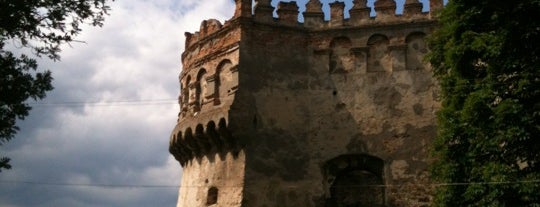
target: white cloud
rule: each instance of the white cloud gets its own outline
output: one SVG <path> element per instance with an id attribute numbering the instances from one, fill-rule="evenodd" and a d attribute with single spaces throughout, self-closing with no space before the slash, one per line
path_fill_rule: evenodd
<path id="1" fill-rule="evenodd" d="M 179 92 L 178 75 L 181 69 L 180 55 L 184 46 L 184 32 L 196 32 L 202 20 L 213 18 L 223 21 L 231 17 L 234 11 L 233 0 L 123 0 L 112 3 L 112 10 L 103 28 L 86 27 L 76 39 L 85 42 L 63 47 L 62 62 L 40 61 L 40 67 L 53 70 L 55 88 L 44 102 L 52 103 L 75 102 L 96 102 L 102 105 L 73 105 L 35 106 L 27 120 L 20 122 L 21 129 L 16 138 L 2 148 L 13 160 L 14 169 L 0 173 L 0 181 L 31 181 L 47 183 L 66 183 L 124 185 L 179 185 L 181 170 L 179 165 L 168 153 L 169 134 L 175 124 L 178 107 L 175 100 Z M 0 183 L 0 206 L 79 206 L 174 206 L 178 190 L 174 188 L 121 188 L 41 185 L 18 183 Z M 111 101 L 130 100 L 163 100 L 167 102 L 133 103 L 110 103 Z"/>
<path id="2" fill-rule="evenodd" d="M 86 43 L 74 43 L 63 48 L 61 63 L 40 59 L 40 68 L 53 70 L 54 89 L 43 102 L 58 104 L 53 106 L 36 105 L 27 120 L 19 123 L 21 131 L 14 140 L 2 148 L 13 160 L 14 169 L 0 173 L 0 181 L 32 181 L 38 183 L 0 183 L 0 206 L 172 206 L 176 203 L 178 190 L 174 186 L 180 183 L 181 167 L 168 152 L 169 134 L 175 123 L 178 110 L 176 98 L 179 92 L 178 77 L 181 70 L 181 53 L 184 46 L 184 32 L 198 30 L 201 20 L 215 18 L 223 21 L 231 17 L 234 9 L 233 1 L 219 0 L 178 1 L 174 0 L 128 0 L 111 3 L 112 11 L 103 28 L 86 27 L 77 39 Z M 162 185 L 162 188 L 135 187 L 129 188 L 47 185 L 47 183 L 101 184 L 110 185 Z M 66 102 L 96 102 L 92 104 L 58 105 Z M 161 100 L 154 102 L 115 102 L 124 100 Z"/>

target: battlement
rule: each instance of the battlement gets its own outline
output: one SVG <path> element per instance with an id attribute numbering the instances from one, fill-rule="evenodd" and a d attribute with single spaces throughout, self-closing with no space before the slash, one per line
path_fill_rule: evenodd
<path id="1" fill-rule="evenodd" d="M 374 4 L 375 16 L 370 16 L 372 8 L 368 7 L 367 0 L 354 0 L 352 6 L 348 11 L 344 2 L 337 1 L 329 3 L 328 20 L 324 19 L 323 3 L 318 0 L 311 0 L 306 3 L 302 22 L 298 22 L 300 11 L 296 1 L 277 3 L 277 9 L 273 7 L 270 0 L 255 0 L 254 6 L 250 0 L 236 0 L 236 8 L 234 16 L 222 24 L 219 20 L 211 19 L 202 21 L 199 31 L 192 33 L 185 32 L 186 38 L 185 51 L 182 55 L 183 69 L 180 79 L 182 90 L 179 100 L 181 107 L 178 122 L 221 108 L 231 105 L 239 84 L 238 72 L 240 41 L 246 42 L 252 34 L 254 43 L 269 49 L 276 45 L 284 46 L 293 37 L 299 38 L 294 43 L 306 42 L 293 49 L 310 48 L 317 58 L 330 57 L 330 61 L 337 61 L 338 65 L 329 65 L 329 73 L 341 73 L 349 71 L 357 65 L 361 73 L 404 70 L 416 68 L 424 68 L 421 59 L 425 53 L 424 42 L 415 43 L 416 39 L 422 39 L 435 22 L 432 14 L 443 6 L 443 0 L 430 0 L 430 11 L 424 12 L 423 4 L 416 0 L 406 0 L 403 5 L 403 14 L 396 14 L 397 6 L 395 0 L 377 0 Z M 338 36 L 326 36 L 325 33 L 339 32 Z M 309 52 L 304 51 L 300 56 L 308 57 Z M 356 40 L 349 39 L 348 35 L 357 36 Z M 380 60 L 374 59 L 377 54 L 384 58 Z M 289 31 L 294 31 L 295 35 L 285 34 Z M 264 45 L 275 40 L 276 44 Z M 344 18 L 347 11 L 350 17 Z M 277 17 L 272 16 L 275 10 Z"/>
<path id="2" fill-rule="evenodd" d="M 440 108 L 438 84 L 433 77 L 431 65 L 424 61 L 429 49 L 426 39 L 438 26 L 434 13 L 443 6 L 442 0 L 431 0 L 428 10 L 417 0 L 405 0 L 401 6 L 393 0 L 376 0 L 371 9 L 365 0 L 353 0 L 351 5 L 338 0 L 327 4 L 317 0 L 307 0 L 305 7 L 294 1 L 271 4 L 271 0 L 235 0 L 236 6 L 233 18 L 223 23 L 213 19 L 203 21 L 198 32 L 186 34 L 186 47 L 182 55 L 183 68 L 179 78 L 181 89 L 179 99 L 180 109 L 176 125 L 171 134 L 169 151 L 183 167 L 182 186 L 178 206 L 212 206 L 233 207 L 256 206 L 429 206 L 432 190 L 410 183 L 430 183 L 427 173 L 430 162 L 427 147 L 436 135 L 436 111 Z M 350 187 L 367 185 L 392 187 L 362 188 Z M 396 8 L 404 8 L 402 13 L 396 14 Z M 340 195 L 370 195 L 349 197 Z"/>
<path id="3" fill-rule="evenodd" d="M 230 23 L 239 19 L 249 20 L 258 23 L 269 24 L 277 26 L 285 26 L 301 28 L 312 30 L 321 30 L 354 27 L 363 27 L 378 26 L 388 24 L 398 24 L 406 22 L 428 21 L 434 18 L 433 13 L 443 7 L 443 0 L 430 0 L 429 10 L 423 13 L 424 5 L 417 0 L 406 0 L 403 5 L 403 14 L 397 14 L 396 11 L 397 6 L 395 0 L 377 0 L 374 5 L 375 16 L 371 16 L 371 12 L 372 8 L 367 6 L 367 0 L 353 0 L 353 7 L 347 11 L 344 2 L 336 1 L 329 4 L 329 20 L 324 19 L 325 13 L 323 10 L 323 4 L 318 0 L 311 0 L 306 3 L 306 9 L 302 14 L 303 18 L 303 22 L 298 21 L 300 13 L 299 7 L 296 1 L 284 2 L 279 2 L 276 9 L 271 4 L 271 0 L 255 0 L 255 6 L 248 0 L 236 0 L 236 8 L 235 13 L 231 20 L 227 21 L 223 25 L 218 21 L 214 19 L 202 21 L 199 31 L 192 33 L 186 32 L 186 48 L 207 37 L 214 33 L 226 28 Z M 350 14 L 350 18 L 345 18 L 346 11 Z M 277 14 L 277 17 L 272 16 L 275 10 Z"/>

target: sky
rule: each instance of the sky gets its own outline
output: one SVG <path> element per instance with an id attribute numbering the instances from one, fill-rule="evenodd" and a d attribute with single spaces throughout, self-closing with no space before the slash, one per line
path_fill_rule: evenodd
<path id="1" fill-rule="evenodd" d="M 46 99 L 36 102 L 30 101 L 33 108 L 26 119 L 17 123 L 21 129 L 14 139 L 2 147 L 2 154 L 12 158 L 13 169 L 0 172 L 0 207 L 46 207 L 71 206 L 84 207 L 101 206 L 121 207 L 175 206 L 181 177 L 181 167 L 168 152 L 169 136 L 176 122 L 178 109 L 177 99 L 179 92 L 178 76 L 181 70 L 181 53 L 184 47 L 184 33 L 197 31 L 202 20 L 213 18 L 223 22 L 233 16 L 234 6 L 233 0 L 118 0 L 110 4 L 112 10 L 101 28 L 85 27 L 80 35 L 76 37 L 78 41 L 63 47 L 61 61 L 55 62 L 45 59 L 39 59 L 39 68 L 53 71 L 55 89 L 48 94 Z M 298 0 L 302 12 L 307 0 Z M 346 8 L 350 8 L 352 0 L 348 0 Z M 405 0 L 397 0 L 398 5 L 402 5 Z M 367 5 L 374 4 L 372 0 Z"/>

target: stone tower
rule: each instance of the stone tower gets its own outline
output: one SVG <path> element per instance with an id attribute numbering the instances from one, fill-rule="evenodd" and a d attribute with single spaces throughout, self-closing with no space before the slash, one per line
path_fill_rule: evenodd
<path id="1" fill-rule="evenodd" d="M 436 133 L 435 112 L 439 108 L 437 82 L 432 78 L 430 66 L 422 60 L 428 50 L 424 38 L 437 26 L 431 12 L 442 7 L 442 0 L 432 0 L 430 12 L 422 12 L 422 4 L 415 0 L 406 0 L 403 14 L 395 15 L 396 3 L 392 0 L 376 0 L 375 6 L 376 17 L 370 16 L 371 9 L 366 6 L 366 0 L 354 0 L 349 19 L 344 19 L 345 4 L 341 2 L 330 3 L 330 19 L 325 21 L 322 5 L 318 0 L 310 0 L 303 15 L 303 23 L 298 22 L 299 11 L 296 2 L 279 2 L 276 19 L 273 15 L 274 9 L 268 0 L 254 0 L 236 0 L 236 10 L 234 16 L 223 24 L 216 20 L 204 20 L 198 32 L 186 34 L 186 48 L 182 56 L 183 70 L 180 75 L 181 93 L 179 99 L 181 107 L 177 123 L 171 135 L 170 152 L 184 168 L 177 206 L 184 207 L 218 206 L 223 207 L 278 207 L 407 206 L 427 206 L 431 201 L 431 188 L 428 173 L 428 149 Z"/>

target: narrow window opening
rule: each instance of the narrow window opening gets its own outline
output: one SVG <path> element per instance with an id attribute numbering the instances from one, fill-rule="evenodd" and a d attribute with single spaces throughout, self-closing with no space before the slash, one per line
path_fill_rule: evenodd
<path id="1" fill-rule="evenodd" d="M 207 85 L 206 80 L 206 71 L 205 69 L 201 69 L 198 74 L 197 77 L 195 89 L 195 111 L 197 112 L 201 110 L 203 105 L 205 101 L 206 85 Z"/>
<path id="2" fill-rule="evenodd" d="M 216 204 L 218 199 L 218 189 L 215 187 L 211 187 L 208 191 L 207 199 L 207 203 L 208 207 L 210 205 Z"/>

